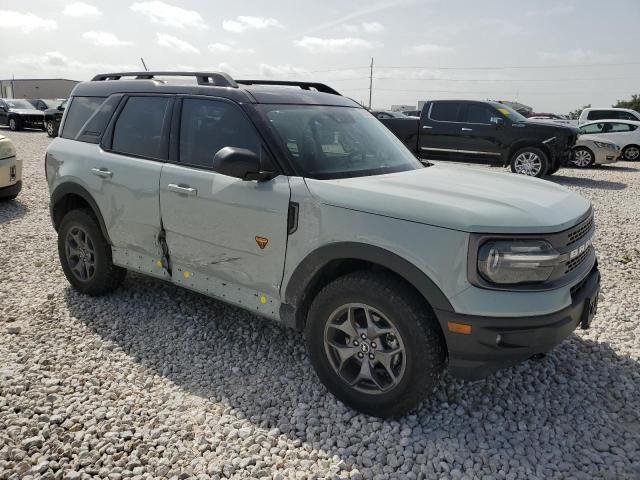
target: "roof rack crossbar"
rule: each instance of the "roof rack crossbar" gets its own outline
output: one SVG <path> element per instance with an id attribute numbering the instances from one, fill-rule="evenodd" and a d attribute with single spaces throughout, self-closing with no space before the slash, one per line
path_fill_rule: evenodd
<path id="1" fill-rule="evenodd" d="M 159 76 L 167 76 L 196 77 L 198 85 L 205 85 L 227 87 L 238 88 L 237 84 L 231 76 L 223 72 L 186 72 L 164 71 L 144 71 L 140 72 L 121 72 L 101 74 L 95 75 L 91 81 L 98 81 L 119 80 L 123 77 L 135 77 L 135 79 L 144 79 L 149 80 Z"/>
<path id="2" fill-rule="evenodd" d="M 313 82 L 293 81 L 262 80 L 235 80 L 236 84 L 249 85 L 270 85 L 293 86 L 297 86 L 304 90 L 316 89 L 319 92 L 342 96 L 338 91 L 337 91 L 325 84 Z"/>

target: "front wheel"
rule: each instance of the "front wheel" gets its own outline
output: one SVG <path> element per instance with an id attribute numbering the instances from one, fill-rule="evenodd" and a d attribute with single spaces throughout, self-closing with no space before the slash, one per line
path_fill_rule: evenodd
<path id="1" fill-rule="evenodd" d="M 359 272 L 338 278 L 321 290 L 311 305 L 305 330 L 305 337 L 311 360 L 317 374 L 329 391 L 345 404 L 363 413 L 384 418 L 405 414 L 417 406 L 436 386 L 445 366 L 446 356 L 444 339 L 438 323 L 429 306 L 404 283 L 393 275 L 369 272 Z"/>
<path id="2" fill-rule="evenodd" d="M 65 215 L 58 229 L 58 250 L 62 268 L 69 282 L 74 288 L 82 293 L 92 296 L 99 296 L 115 290 L 125 278 L 126 270 L 113 265 L 111 247 L 104 237 L 94 216 L 86 210 L 73 210 Z"/>
<path id="3" fill-rule="evenodd" d="M 53 121 L 50 120 L 46 122 L 46 126 L 45 128 L 47 133 L 49 137 L 57 137 L 57 131 L 53 122 Z"/>
<path id="4" fill-rule="evenodd" d="M 625 147 L 623 151 L 622 152 L 622 156 L 625 160 L 630 161 L 636 161 L 640 159 L 640 147 L 639 147 L 635 145 L 630 145 L 626 147 Z"/>
<path id="5" fill-rule="evenodd" d="M 549 167 L 549 161 L 547 156 L 541 149 L 534 147 L 525 147 L 516 151 L 511 157 L 510 162 L 511 171 L 515 173 L 540 178 L 546 175 Z"/>
<path id="6" fill-rule="evenodd" d="M 571 163 L 575 166 L 579 168 L 585 168 L 589 167 L 593 165 L 595 160 L 593 152 L 589 149 L 585 147 L 578 147 L 574 149 L 572 158 Z"/>
<path id="7" fill-rule="evenodd" d="M 17 131 L 22 129 L 22 126 L 20 122 L 15 118 L 10 118 L 9 121 L 9 127 L 11 131 Z"/>

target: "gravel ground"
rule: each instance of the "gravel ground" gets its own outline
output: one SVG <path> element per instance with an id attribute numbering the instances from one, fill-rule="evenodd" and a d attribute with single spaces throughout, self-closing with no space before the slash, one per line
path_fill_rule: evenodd
<path id="1" fill-rule="evenodd" d="M 49 220 L 47 191 L 43 173 L 43 155 L 49 140 L 43 132 L 8 132 L 24 161 L 24 190 L 15 202 L 0 205 L 0 479 L 61 478 L 181 478 L 502 479 L 640 479 L 640 245 L 640 164 L 625 163 L 584 171 L 563 169 L 552 179 L 593 200 L 599 227 L 598 248 L 603 280 L 600 308 L 591 330 L 577 332 L 542 361 L 530 361 L 474 384 L 446 377 L 437 392 L 412 415 L 396 421 L 383 421 L 352 412 L 329 395 L 314 375 L 305 352 L 301 335 L 259 320 L 249 313 L 152 279 L 130 273 L 122 289 L 107 297 L 91 300 L 70 290 L 57 260 L 55 234 Z"/>

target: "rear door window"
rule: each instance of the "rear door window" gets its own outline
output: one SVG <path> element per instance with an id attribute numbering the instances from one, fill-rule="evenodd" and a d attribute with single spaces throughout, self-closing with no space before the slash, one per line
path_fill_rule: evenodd
<path id="1" fill-rule="evenodd" d="M 130 97 L 116 120 L 113 133 L 112 150 L 119 153 L 155 159 L 166 159 L 167 141 L 163 137 L 163 132 L 170 104 L 171 98 L 167 97 L 158 97 Z"/>
<path id="2" fill-rule="evenodd" d="M 463 104 L 460 102 L 434 102 L 432 105 L 429 117 L 433 120 L 447 122 L 455 122 L 459 121 L 459 115 Z"/>
<path id="3" fill-rule="evenodd" d="M 83 97 L 77 96 L 72 98 L 64 123 L 61 138 L 74 139 L 88 119 L 93 115 L 104 101 L 106 97 Z"/>
<path id="4" fill-rule="evenodd" d="M 604 124 L 603 133 L 622 133 L 629 132 L 635 129 L 633 125 L 622 123 L 608 122 Z"/>

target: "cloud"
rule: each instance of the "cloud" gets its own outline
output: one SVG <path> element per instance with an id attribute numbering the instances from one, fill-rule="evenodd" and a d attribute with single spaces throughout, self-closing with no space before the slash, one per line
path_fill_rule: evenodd
<path id="1" fill-rule="evenodd" d="M 408 55 L 427 55 L 449 53 L 453 52 L 455 48 L 434 44 L 419 44 L 406 48 L 403 52 L 403 54 Z"/>
<path id="2" fill-rule="evenodd" d="M 157 33 L 157 43 L 159 46 L 166 47 L 170 49 L 178 52 L 185 53 L 200 54 L 200 50 L 195 47 L 187 42 L 176 37 L 167 34 Z"/>
<path id="3" fill-rule="evenodd" d="M 104 47 L 112 47 L 132 45 L 133 42 L 119 39 L 116 35 L 108 32 L 103 32 L 89 31 L 82 34 L 83 38 L 94 45 Z"/>
<path id="4" fill-rule="evenodd" d="M 365 22 L 358 24 L 342 24 L 343 29 L 351 33 L 363 32 L 366 33 L 375 33 L 383 31 L 385 28 L 383 24 L 373 21 L 375 22 Z"/>
<path id="5" fill-rule="evenodd" d="M 417 2 L 417 0 L 386 0 L 349 13 L 338 18 L 315 26 L 303 33 L 307 35 L 338 25 L 347 23 L 355 19 L 381 12 L 381 11 Z"/>
<path id="6" fill-rule="evenodd" d="M 574 12 L 576 8 L 572 5 L 566 4 L 561 4 L 553 7 L 541 10 L 534 10 L 525 12 L 525 17 L 545 17 L 559 15 L 569 14 Z"/>
<path id="7" fill-rule="evenodd" d="M 208 49 L 213 52 L 222 53 L 245 54 L 252 54 L 256 51 L 252 48 L 248 48 L 238 47 L 232 42 L 227 43 L 215 43 L 208 45 Z"/>
<path id="8" fill-rule="evenodd" d="M 351 52 L 357 50 L 373 48 L 374 45 L 370 42 L 360 38 L 322 38 L 306 36 L 299 40 L 294 41 L 295 45 L 304 49 L 311 53 L 342 53 Z"/>
<path id="9" fill-rule="evenodd" d="M 537 52 L 538 57 L 542 60 L 550 63 L 573 64 L 587 64 L 608 63 L 614 61 L 619 57 L 615 54 L 611 53 L 600 52 L 578 48 L 573 50 L 565 51 L 541 52 Z"/>
<path id="10" fill-rule="evenodd" d="M 75 2 L 65 6 L 62 12 L 65 15 L 73 17 L 101 16 L 102 12 L 98 8 L 92 5 L 81 2 Z"/>
<path id="11" fill-rule="evenodd" d="M 260 75 L 267 78 L 277 77 L 281 78 L 292 77 L 303 77 L 309 75 L 309 71 L 303 68 L 295 67 L 288 64 L 282 65 L 273 65 L 261 63 L 258 68 Z"/>
<path id="12" fill-rule="evenodd" d="M 12 11 L 0 10 L 0 17 L 3 23 L 2 29 L 7 30 L 17 30 L 23 33 L 30 33 L 36 31 L 46 31 L 56 29 L 57 25 L 56 21 L 42 18 L 30 13 L 23 13 Z"/>
<path id="13" fill-rule="evenodd" d="M 261 30 L 273 27 L 279 28 L 283 28 L 283 25 L 277 20 L 273 18 L 246 16 L 239 16 L 234 20 L 223 20 L 223 29 L 231 32 L 240 33 L 250 29 L 256 29 Z"/>
<path id="14" fill-rule="evenodd" d="M 136 70 L 137 66 L 119 64 L 119 65 L 91 62 L 87 63 L 71 59 L 62 53 L 57 51 L 46 52 L 42 55 L 22 55 L 9 57 L 8 63 L 19 68 L 25 68 L 24 72 L 42 71 L 51 74 L 51 72 L 61 72 L 74 79 L 86 78 L 100 72 L 127 71 Z"/>
<path id="15" fill-rule="evenodd" d="M 202 17 L 198 12 L 191 10 L 187 10 L 180 7 L 174 6 L 158 0 L 142 2 L 133 3 L 129 8 L 133 11 L 145 15 L 154 23 L 173 27 L 182 28 L 188 27 L 202 30 L 208 28 Z"/>

